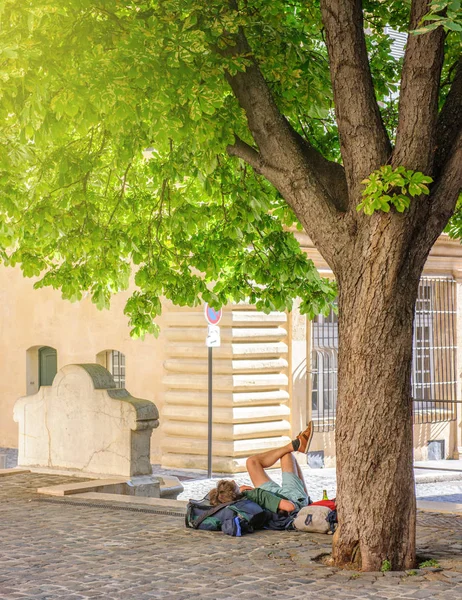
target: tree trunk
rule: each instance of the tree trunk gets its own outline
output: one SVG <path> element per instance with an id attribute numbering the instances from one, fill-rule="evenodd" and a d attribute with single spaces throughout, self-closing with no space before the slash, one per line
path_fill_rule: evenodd
<path id="1" fill-rule="evenodd" d="M 413 448 L 411 378 L 413 317 L 422 263 L 412 272 L 403 266 L 412 263 L 393 238 L 384 231 L 380 238 L 381 250 L 374 252 L 368 243 L 361 255 L 348 262 L 339 279 L 339 347 L 337 420 L 336 426 L 337 488 L 339 527 L 334 538 L 333 559 L 340 566 L 360 557 L 362 571 L 379 571 L 386 559 L 394 571 L 415 567 L 415 538 L 416 512 L 413 467 Z"/>
<path id="2" fill-rule="evenodd" d="M 320 4 L 327 46 L 343 167 L 328 161 L 294 130 L 279 108 L 255 58 L 245 70 L 226 77 L 246 115 L 254 146 L 237 137 L 227 152 L 243 159 L 279 190 L 332 270 L 339 286 L 339 355 L 336 442 L 339 528 L 334 537 L 333 558 L 340 567 L 360 554 L 364 571 L 380 570 L 385 560 L 396 570 L 414 567 L 416 515 L 413 463 L 411 376 L 413 315 L 419 280 L 428 253 L 452 214 L 461 187 L 462 139 L 456 115 L 460 113 L 460 85 L 459 70 L 441 112 L 442 117 L 437 124 L 439 88 L 445 34 L 441 30 L 409 38 L 404 61 L 397 141 L 393 150 L 377 103 L 366 45 L 362 0 L 321 0 Z M 435 177 L 429 197 L 413 198 L 406 213 L 376 211 L 371 217 L 355 210 L 361 199 L 363 179 L 385 164 L 424 172 Z M 227 50 L 232 54 L 253 55 L 244 33 L 241 29 Z M 428 10 L 429 0 L 412 0 L 411 31 Z M 436 171 L 431 170 L 437 148 Z"/>

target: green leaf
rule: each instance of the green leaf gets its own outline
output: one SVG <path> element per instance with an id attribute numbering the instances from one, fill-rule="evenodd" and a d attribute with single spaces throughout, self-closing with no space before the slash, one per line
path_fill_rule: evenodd
<path id="1" fill-rule="evenodd" d="M 453 31 L 462 32 L 462 24 L 454 21 L 448 20 L 446 20 L 445 23 L 445 28 L 450 30 Z"/>
<path id="2" fill-rule="evenodd" d="M 390 204 L 393 204 L 398 212 L 403 212 L 410 204 L 410 200 L 408 196 L 414 197 L 423 194 L 429 194 L 429 188 L 424 184 L 432 182 L 432 178 L 421 173 L 410 170 L 400 166 L 394 169 L 389 165 L 385 165 L 372 173 L 369 177 L 362 181 L 366 186 L 362 193 L 363 201 L 357 206 L 357 210 L 364 210 L 365 214 L 371 215 L 377 210 L 381 210 L 388 213 L 390 210 Z M 389 195 L 383 192 L 397 188 L 401 188 L 401 194 Z"/>

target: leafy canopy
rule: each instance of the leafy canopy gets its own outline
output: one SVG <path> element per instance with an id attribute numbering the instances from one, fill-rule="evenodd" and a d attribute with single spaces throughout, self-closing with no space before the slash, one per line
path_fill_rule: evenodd
<path id="1" fill-rule="evenodd" d="M 87 290 L 99 308 L 108 306 L 112 294 L 128 287 L 133 273 L 135 290 L 126 307 L 135 336 L 158 332 L 154 320 L 161 311 L 161 296 L 179 305 L 195 305 L 205 300 L 215 306 L 246 299 L 264 311 L 290 309 L 294 298 L 302 297 L 302 310 L 311 316 L 329 308 L 335 295 L 335 285 L 320 277 L 291 232 L 299 223 L 272 185 L 225 151 L 236 135 L 252 144 L 244 115 L 226 82 L 225 73 L 237 73 L 249 64 L 250 56 L 227 56 L 228 36 L 242 27 L 279 106 L 293 127 L 329 159 L 341 161 L 326 52 L 318 1 L 240 0 L 238 12 L 225 1 L 173 0 L 132 1 L 98 0 L 0 0 L 0 124 L 0 260 L 6 265 L 20 264 L 25 276 L 39 278 L 34 287 L 51 286 L 61 290 L 64 298 L 78 301 Z M 368 48 L 376 93 L 390 136 L 396 127 L 398 85 L 401 63 L 390 55 L 391 40 L 384 26 L 406 31 L 409 6 L 400 0 L 364 1 Z M 457 52 L 449 50 L 444 75 L 450 79 L 451 59 Z"/>

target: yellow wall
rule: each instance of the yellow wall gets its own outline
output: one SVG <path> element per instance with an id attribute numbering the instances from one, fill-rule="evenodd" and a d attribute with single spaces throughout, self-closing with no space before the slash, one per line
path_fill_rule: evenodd
<path id="1" fill-rule="evenodd" d="M 162 407 L 163 350 L 165 343 L 162 335 L 157 339 L 148 335 L 144 341 L 131 339 L 129 335 L 128 319 L 122 312 L 129 293 L 121 293 L 113 298 L 110 310 L 100 311 L 87 299 L 75 304 L 62 300 L 59 292 L 48 288 L 33 291 L 33 280 L 23 278 L 19 269 L 0 268 L 0 354 L 1 358 L 0 409 L 0 447 L 17 447 L 17 424 L 13 422 L 13 405 L 18 397 L 26 394 L 26 350 L 35 346 L 51 346 L 57 350 L 58 369 L 68 364 L 97 362 L 96 355 L 103 350 L 120 350 L 126 357 L 126 386 L 132 395 L 154 401 L 160 411 Z M 160 460 L 160 435 L 157 429 L 152 438 L 152 460 Z"/>

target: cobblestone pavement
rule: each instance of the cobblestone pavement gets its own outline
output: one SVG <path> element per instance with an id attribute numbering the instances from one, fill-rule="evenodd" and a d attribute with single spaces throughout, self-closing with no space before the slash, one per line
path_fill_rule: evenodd
<path id="1" fill-rule="evenodd" d="M 182 518 L 145 512 L 76 505 L 66 500 L 44 501 L 35 492 L 36 488 L 71 480 L 57 476 L 31 474 L 16 474 L 0 479 L 0 600 L 90 599 L 94 598 L 136 600 L 159 598 L 171 600 L 208 599 L 232 600 L 240 597 L 252 600 L 272 598 L 283 599 L 352 600 L 369 598 L 380 600 L 396 598 L 408 599 L 462 600 L 462 517 L 418 514 L 418 555 L 438 559 L 443 571 L 418 571 L 414 573 L 359 574 L 325 567 L 313 560 L 319 554 L 330 551 L 330 536 L 292 532 L 259 532 L 240 538 L 231 538 L 220 533 L 198 532 L 185 529 Z"/>

